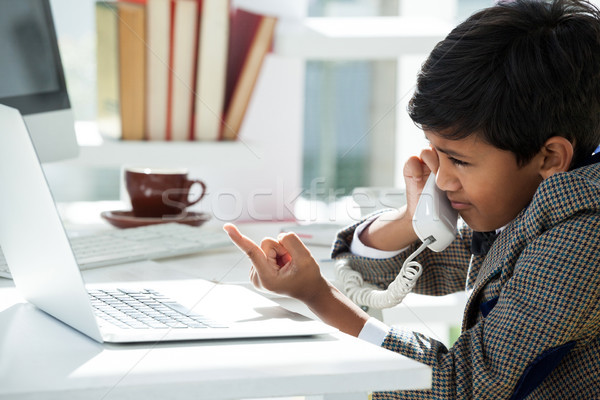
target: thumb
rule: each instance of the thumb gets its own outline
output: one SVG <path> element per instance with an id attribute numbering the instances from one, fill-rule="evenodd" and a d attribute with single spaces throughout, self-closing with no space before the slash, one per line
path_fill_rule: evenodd
<path id="1" fill-rule="evenodd" d="M 287 250 L 290 255 L 292 259 L 297 261 L 308 256 L 308 257 L 312 257 L 310 251 L 296 234 L 292 232 L 278 234 L 278 240 L 282 246 Z"/>

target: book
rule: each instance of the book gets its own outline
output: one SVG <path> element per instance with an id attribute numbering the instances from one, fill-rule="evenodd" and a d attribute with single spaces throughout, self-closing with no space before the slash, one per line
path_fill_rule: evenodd
<path id="1" fill-rule="evenodd" d="M 235 86 L 247 54 L 261 19 L 260 15 L 237 8 L 238 9 L 232 9 L 230 19 L 230 35 L 229 39 L 227 68 L 225 101 L 226 109 L 231 100 Z"/>
<path id="2" fill-rule="evenodd" d="M 146 61 L 146 131 L 148 140 L 165 140 L 167 128 L 168 89 L 170 40 L 171 24 L 171 0 L 147 0 L 146 9 L 146 22 L 147 26 L 146 35 L 147 44 Z"/>
<path id="3" fill-rule="evenodd" d="M 226 99 L 226 112 L 221 134 L 221 140 L 235 140 L 238 136 L 249 101 L 265 57 L 271 49 L 277 21 L 277 17 L 256 14 L 240 9 L 236 9 L 232 17 L 229 56 L 230 54 L 227 80 Z"/>
<path id="4" fill-rule="evenodd" d="M 192 111 L 195 94 L 194 79 L 196 68 L 196 48 L 197 44 L 198 0 L 174 0 L 171 2 L 172 14 L 170 44 L 170 68 L 167 119 L 167 131 L 166 136 L 167 140 L 190 140 L 192 136 L 191 128 L 192 124 Z"/>
<path id="5" fill-rule="evenodd" d="M 292 19 L 296 20 L 306 18 L 307 16 L 307 5 L 305 1 L 292 1 L 270 0 L 235 0 L 236 7 L 256 14 L 276 16 L 281 19 Z"/>
<path id="6" fill-rule="evenodd" d="M 229 33 L 229 0 L 203 0 L 200 19 L 199 41 L 196 80 L 196 89 L 195 108 L 193 126 L 194 140 L 218 140 L 222 122 L 225 97 Z"/>
<path id="7" fill-rule="evenodd" d="M 119 67 L 120 103 L 122 134 L 122 140 L 141 140 L 145 138 L 145 90 L 146 80 L 145 76 L 146 44 L 146 32 L 145 28 L 146 10 L 144 4 L 125 2 L 117 2 L 118 12 Z"/>
<path id="8" fill-rule="evenodd" d="M 97 61 L 97 121 L 99 132 L 104 136 L 116 139 L 121 139 L 121 127 L 119 89 L 118 14 L 116 2 L 96 1 L 95 8 L 97 43 L 96 49 Z"/>

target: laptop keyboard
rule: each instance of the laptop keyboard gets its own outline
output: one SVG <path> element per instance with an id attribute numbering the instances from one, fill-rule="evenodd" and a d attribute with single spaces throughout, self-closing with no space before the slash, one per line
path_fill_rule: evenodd
<path id="1" fill-rule="evenodd" d="M 202 251 L 232 245 L 224 231 L 220 230 L 209 230 L 177 223 L 166 223 L 118 230 L 116 229 L 102 231 L 89 235 L 70 238 L 71 246 L 81 270 L 130 262 L 190 254 Z M 0 276 L 10 278 L 10 271 L 0 248 Z"/>
<path id="2" fill-rule="evenodd" d="M 226 328 L 227 325 L 207 318 L 201 315 L 191 312 L 183 306 L 153 290 L 148 289 L 136 290 L 116 289 L 112 290 L 88 290 L 96 316 L 110 323 L 124 329 L 170 329 L 193 328 Z"/>

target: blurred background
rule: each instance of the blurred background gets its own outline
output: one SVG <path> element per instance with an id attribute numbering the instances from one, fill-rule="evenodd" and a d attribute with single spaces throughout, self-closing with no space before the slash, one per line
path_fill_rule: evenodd
<path id="1" fill-rule="evenodd" d="M 303 110 L 301 183 L 303 191 L 299 198 L 322 201 L 327 204 L 349 195 L 358 187 L 401 187 L 403 183 L 398 172 L 405 159 L 425 145 L 423 136 L 406 116 L 406 104 L 412 92 L 416 72 L 430 49 L 425 49 L 422 55 L 411 55 L 397 59 L 305 60 Z M 94 121 L 96 114 L 96 53 L 95 0 L 51 0 L 69 92 L 76 119 L 80 123 Z M 339 18 L 401 16 L 409 18 L 432 17 L 454 25 L 476 11 L 492 4 L 492 0 L 309 0 L 305 14 L 309 17 L 330 17 Z M 119 198 L 120 166 L 94 166 L 73 168 L 68 166 L 52 165 L 46 168 L 57 201 L 110 200 Z"/>

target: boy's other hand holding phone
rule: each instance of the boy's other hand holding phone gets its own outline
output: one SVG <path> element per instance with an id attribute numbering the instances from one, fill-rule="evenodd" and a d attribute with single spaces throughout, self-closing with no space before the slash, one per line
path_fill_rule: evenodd
<path id="1" fill-rule="evenodd" d="M 404 166 L 403 173 L 406 187 L 407 207 L 407 216 L 412 220 L 420 195 L 431 172 L 437 172 L 439 161 L 437 153 L 434 149 L 428 148 L 421 151 L 420 157 L 414 156 L 408 159 Z"/>
<path id="2" fill-rule="evenodd" d="M 436 172 L 439 165 L 438 154 L 433 148 L 423 149 L 419 157 L 415 156 L 408 159 L 404 166 L 403 172 L 406 188 L 407 205 L 401 208 L 381 215 L 362 231 L 360 239 L 366 246 L 386 251 L 395 251 L 406 247 L 418 240 L 418 237 L 414 231 L 412 224 L 412 220 L 420 195 L 431 172 Z"/>

